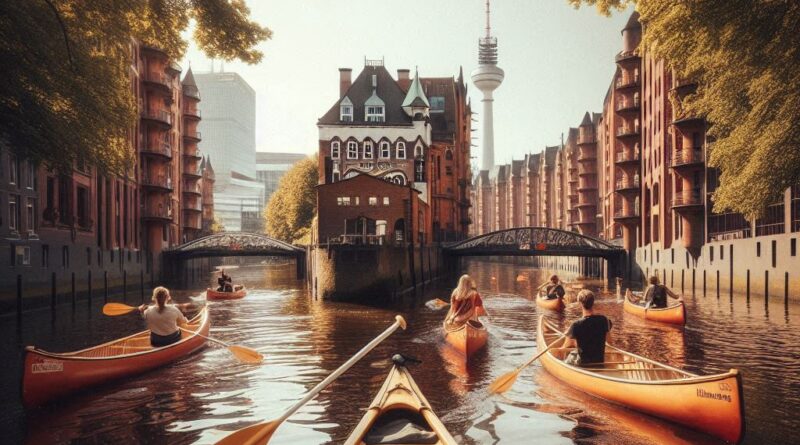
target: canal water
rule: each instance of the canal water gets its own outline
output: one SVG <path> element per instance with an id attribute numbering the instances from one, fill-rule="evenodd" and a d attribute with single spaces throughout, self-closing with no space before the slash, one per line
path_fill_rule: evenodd
<path id="1" fill-rule="evenodd" d="M 294 276 L 294 266 L 250 266 L 229 271 L 252 290 L 243 301 L 211 302 L 212 336 L 227 342 L 253 347 L 266 356 L 261 366 L 239 364 L 224 347 L 213 346 L 159 370 L 98 388 L 26 415 L 19 404 L 22 345 L 35 344 L 48 350 L 65 351 L 91 346 L 143 328 L 138 316 L 106 317 L 99 312 L 103 301 L 60 309 L 54 319 L 48 310 L 26 314 L 20 330 L 13 316 L 0 319 L 1 346 L 0 427 L 4 443 L 58 444 L 213 443 L 230 431 L 267 419 L 274 419 L 312 387 L 393 322 L 394 314 L 404 314 L 410 329 L 393 335 L 280 427 L 270 444 L 330 444 L 343 442 L 387 376 L 392 353 L 401 352 L 423 360 L 410 371 L 448 429 L 463 444 L 583 443 L 602 444 L 719 444 L 713 438 L 606 403 L 564 386 L 536 364 L 524 371 L 513 388 L 502 396 L 488 396 L 486 388 L 492 380 L 535 355 L 535 322 L 539 312 L 533 300 L 533 292 L 547 273 L 511 263 L 474 261 L 464 265 L 476 279 L 489 313 L 490 338 L 486 352 L 467 367 L 443 342 L 440 322 L 444 314 L 427 308 L 423 302 L 435 297 L 447 298 L 453 279 L 427 288 L 423 297 L 398 301 L 389 309 L 312 300 Z M 702 375 L 738 367 L 744 375 L 748 444 L 800 443 L 800 341 L 796 338 L 800 320 L 800 306 L 775 300 L 766 305 L 763 298 L 686 295 L 689 324 L 684 328 L 656 325 L 625 314 L 613 295 L 601 295 L 596 307 L 614 321 L 612 344 Z M 566 322 L 580 316 L 578 308 L 571 304 L 564 316 Z M 174 292 L 182 302 L 198 296 L 199 291 Z M 139 297 L 128 299 L 129 304 L 138 304 Z M 586 281 L 587 288 L 600 284 Z"/>

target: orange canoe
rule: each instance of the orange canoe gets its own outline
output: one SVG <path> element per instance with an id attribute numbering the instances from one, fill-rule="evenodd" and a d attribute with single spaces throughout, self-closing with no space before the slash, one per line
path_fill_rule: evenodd
<path id="1" fill-rule="evenodd" d="M 233 292 L 221 292 L 208 288 L 206 292 L 206 298 L 209 300 L 231 300 L 240 299 L 244 298 L 247 294 L 247 288 L 242 287 Z"/>
<path id="2" fill-rule="evenodd" d="M 561 350 L 551 350 L 541 357 L 543 367 L 558 379 L 589 394 L 620 405 L 681 424 L 732 443 L 737 443 L 744 437 L 744 405 L 741 374 L 735 369 L 720 374 L 701 376 L 668 366 L 611 346 L 606 345 L 605 362 L 581 367 L 566 364 L 563 360 L 566 354 Z M 542 350 L 552 343 L 560 340 L 562 333 L 540 317 L 537 332 L 537 348 Z"/>
<path id="3" fill-rule="evenodd" d="M 195 333 L 182 332 L 182 340 L 171 345 L 154 349 L 150 344 L 150 330 L 79 351 L 63 353 L 51 353 L 28 345 L 25 354 L 22 391 L 23 404 L 27 408 L 34 408 L 50 401 L 84 389 L 93 386 L 140 373 L 159 367 L 189 354 L 204 346 L 207 340 L 199 335 L 207 336 L 210 328 L 210 320 L 207 307 L 191 319 L 187 328 Z"/>
<path id="4" fill-rule="evenodd" d="M 565 305 L 563 298 L 548 299 L 547 300 L 545 291 L 540 291 L 538 296 L 536 299 L 537 306 L 545 309 L 559 312 L 564 310 Z"/>
<path id="5" fill-rule="evenodd" d="M 445 323 L 444 325 L 445 337 L 446 342 L 462 354 L 467 360 L 487 344 L 488 336 L 488 332 L 485 326 L 480 322 L 476 320 L 469 320 L 462 325 L 455 328 Z"/>
<path id="6" fill-rule="evenodd" d="M 680 301 L 673 305 L 663 308 L 655 308 L 645 309 L 645 307 L 634 302 L 627 298 L 624 298 L 624 311 L 636 315 L 647 320 L 656 321 L 666 323 L 682 325 L 686 324 L 686 313 L 684 303 Z"/>

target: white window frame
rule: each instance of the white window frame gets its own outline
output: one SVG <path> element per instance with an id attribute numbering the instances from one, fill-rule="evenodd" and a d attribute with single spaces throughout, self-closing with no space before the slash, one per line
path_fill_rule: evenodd
<path id="1" fill-rule="evenodd" d="M 378 204 L 378 198 L 375 196 L 369 196 L 368 199 L 368 205 L 371 206 L 377 206 Z"/>
<path id="2" fill-rule="evenodd" d="M 371 105 L 365 107 L 365 120 L 368 122 L 385 122 L 385 106 L 381 105 Z"/>
<path id="3" fill-rule="evenodd" d="M 405 142 L 399 141 L 396 145 L 396 149 L 395 158 L 398 159 L 406 159 L 406 147 Z"/>
<path id="4" fill-rule="evenodd" d="M 417 143 L 415 146 L 414 155 L 415 159 L 417 157 L 424 156 L 424 148 L 422 144 L 421 143 Z"/>
<path id="5" fill-rule="evenodd" d="M 374 159 L 373 142 L 368 140 L 363 142 L 363 159 Z"/>
<path id="6" fill-rule="evenodd" d="M 16 231 L 20 230 L 19 229 L 19 198 L 15 195 L 10 195 L 8 198 L 9 220 L 9 229 Z"/>
<path id="7" fill-rule="evenodd" d="M 9 155 L 9 184 L 16 185 L 19 181 L 19 165 L 18 158 L 14 155 Z"/>
<path id="8" fill-rule="evenodd" d="M 340 107 L 340 121 L 345 122 L 353 122 L 353 105 L 349 104 L 341 104 Z"/>
<path id="9" fill-rule="evenodd" d="M 35 198 L 27 198 L 26 209 L 26 218 L 27 230 L 29 234 L 35 234 L 36 223 L 35 225 L 36 211 Z"/>
<path id="10" fill-rule="evenodd" d="M 360 206 L 360 198 L 359 196 L 355 196 L 353 197 L 354 205 L 358 206 L 359 204 Z"/>
<path id="11" fill-rule="evenodd" d="M 384 196 L 386 197 L 383 197 L 383 205 L 385 206 L 389 206 L 390 204 L 390 200 L 388 196 Z"/>
<path id="12" fill-rule="evenodd" d="M 357 142 L 353 141 L 348 141 L 347 144 L 347 159 L 358 159 L 358 146 Z"/>
<path id="13" fill-rule="evenodd" d="M 380 149 L 379 153 L 379 157 L 382 159 L 389 159 L 391 156 L 391 144 L 387 141 L 382 141 L 379 145 Z"/>
<path id="14" fill-rule="evenodd" d="M 350 206 L 351 204 L 351 197 L 347 196 L 342 196 L 344 197 L 338 197 L 337 200 L 337 204 L 341 206 Z"/>
<path id="15" fill-rule="evenodd" d="M 331 143 L 331 158 L 334 159 L 339 159 L 340 157 L 341 149 L 340 142 L 338 141 L 334 141 L 332 142 Z"/>
<path id="16" fill-rule="evenodd" d="M 34 164 L 30 161 L 26 161 L 26 188 L 31 190 L 35 189 L 35 178 L 36 170 Z"/>

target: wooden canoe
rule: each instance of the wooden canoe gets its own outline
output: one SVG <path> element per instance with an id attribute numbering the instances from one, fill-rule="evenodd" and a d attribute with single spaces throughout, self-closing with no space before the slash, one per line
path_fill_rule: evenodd
<path id="1" fill-rule="evenodd" d="M 182 332 L 182 339 L 178 342 L 164 347 L 154 348 L 150 345 L 150 331 L 146 330 L 129 336 L 96 346 L 74 352 L 58 353 L 48 352 L 32 346 L 27 347 L 25 353 L 22 392 L 23 405 L 27 408 L 34 408 L 53 400 L 99 384 L 141 373 L 164 365 L 186 356 L 204 346 L 207 340 L 200 335 L 207 336 L 210 328 L 210 319 L 207 306 L 191 319 L 187 328 L 195 333 Z"/>
<path id="2" fill-rule="evenodd" d="M 474 320 L 470 320 L 457 327 L 444 323 L 445 341 L 458 351 L 467 359 L 474 355 L 478 351 L 486 345 L 488 338 L 488 332 L 486 328 L 480 321 Z"/>
<path id="3" fill-rule="evenodd" d="M 686 313 L 684 303 L 680 301 L 665 308 L 653 308 L 645 309 L 645 307 L 632 301 L 628 298 L 624 298 L 624 311 L 638 316 L 647 320 L 673 324 L 684 325 L 686 322 Z"/>
<path id="4" fill-rule="evenodd" d="M 631 353 L 607 344 L 604 363 L 580 367 L 564 363 L 565 351 L 556 349 L 549 351 L 541 357 L 542 366 L 558 379 L 586 393 L 620 405 L 681 424 L 732 443 L 738 443 L 744 435 L 744 405 L 741 375 L 735 368 L 723 373 L 705 376 L 696 375 Z M 542 350 L 560 338 L 562 333 L 545 321 L 542 315 L 539 320 L 537 332 L 537 347 Z"/>
<path id="5" fill-rule="evenodd" d="M 403 444 L 407 445 L 422 444 L 454 445 L 457 443 L 433 411 L 429 403 L 406 368 L 402 366 L 394 365 L 387 378 L 366 412 L 346 441 L 345 445 Z"/>
<path id="6" fill-rule="evenodd" d="M 544 309 L 560 312 L 564 310 L 565 304 L 563 298 L 547 299 L 546 297 L 546 293 L 544 290 L 540 290 L 538 295 L 536 299 L 537 306 Z"/>
<path id="7" fill-rule="evenodd" d="M 244 298 L 247 294 L 247 289 L 244 287 L 242 287 L 233 292 L 221 292 L 208 288 L 206 292 L 206 298 L 209 300 L 231 300 L 240 299 Z"/>

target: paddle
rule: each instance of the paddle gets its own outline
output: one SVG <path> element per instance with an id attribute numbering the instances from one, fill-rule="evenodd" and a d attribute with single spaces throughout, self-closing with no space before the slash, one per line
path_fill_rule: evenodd
<path id="1" fill-rule="evenodd" d="M 233 355 L 242 362 L 252 364 L 257 364 L 263 362 L 263 356 L 255 350 L 242 346 L 229 344 L 224 342 L 181 327 L 178 328 L 191 334 L 195 334 L 210 341 L 226 346 Z M 117 316 L 127 314 L 139 308 L 121 303 L 108 303 L 103 306 L 103 313 L 108 316 Z"/>
<path id="2" fill-rule="evenodd" d="M 306 394 L 301 400 L 296 403 L 277 419 L 270 421 L 256 424 L 233 432 L 217 442 L 217 445 L 264 445 L 268 443 L 275 431 L 283 422 L 345 372 L 368 353 L 400 327 L 406 330 L 406 322 L 402 316 L 396 315 L 396 321 L 391 326 L 365 346 L 352 357 Z"/>
<path id="3" fill-rule="evenodd" d="M 549 346 L 522 365 L 514 370 L 503 375 L 498 378 L 489 386 L 488 390 L 490 394 L 497 394 L 505 392 L 512 387 L 521 371 L 547 352 L 559 341 L 567 334 L 562 334 L 561 336 L 552 342 Z"/>
<path id="4" fill-rule="evenodd" d="M 438 298 L 436 299 L 432 299 L 425 303 L 426 307 L 433 310 L 440 310 L 445 308 L 449 306 L 451 304 L 450 303 Z"/>

